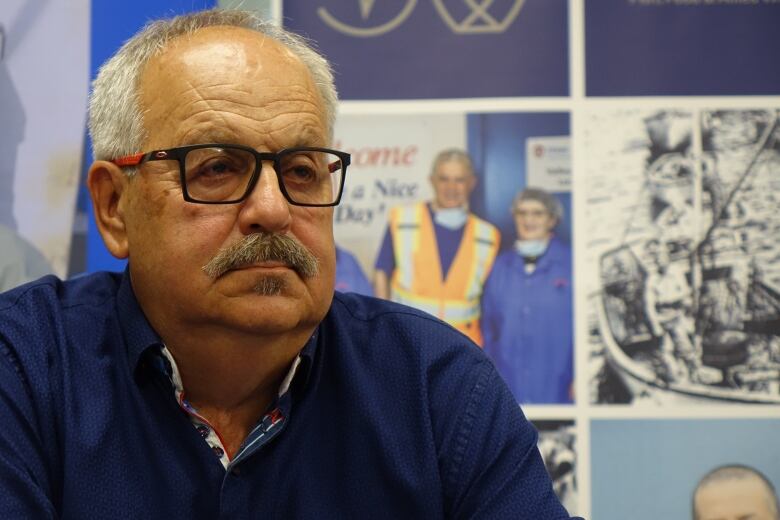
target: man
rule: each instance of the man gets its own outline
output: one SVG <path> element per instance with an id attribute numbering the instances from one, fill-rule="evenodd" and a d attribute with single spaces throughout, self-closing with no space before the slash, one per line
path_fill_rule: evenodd
<path id="1" fill-rule="evenodd" d="M 388 227 L 375 266 L 375 292 L 377 296 L 415 307 L 440 318 L 468 336 L 478 345 L 482 345 L 479 322 L 482 288 L 499 248 L 500 236 L 496 227 L 468 212 L 468 199 L 476 184 L 471 158 L 464 152 L 455 148 L 439 152 L 434 161 L 430 178 L 435 197 L 433 201 L 406 207 L 396 207 L 390 211 Z"/>
<path id="2" fill-rule="evenodd" d="M 644 246 L 645 250 L 647 277 L 645 281 L 644 299 L 647 315 L 654 335 L 662 339 L 660 356 L 667 373 L 661 374 L 663 378 L 673 381 L 688 381 L 699 382 L 699 374 L 701 367 L 701 352 L 694 344 L 691 338 L 694 332 L 694 322 L 692 314 L 693 299 L 691 287 L 686 276 L 687 263 L 673 263 L 668 252 L 668 245 L 652 237 Z"/>
<path id="3" fill-rule="evenodd" d="M 338 203 L 349 155 L 328 149 L 337 100 L 328 63 L 298 38 L 259 21 L 251 13 L 214 10 L 153 23 L 129 41 L 99 71 L 90 105 L 90 127 L 96 160 L 89 169 L 88 182 L 98 227 L 110 252 L 129 261 L 125 275 L 101 273 L 63 282 L 49 276 L 0 297 L 0 516 L 4 518 L 552 518 L 568 518 L 555 497 L 535 445 L 536 436 L 479 350 L 446 326 L 417 311 L 357 295 L 334 295 L 335 250 L 332 229 L 332 206 Z"/>
<path id="4" fill-rule="evenodd" d="M 518 238 L 513 249 L 503 252 L 498 258 L 486 283 L 482 303 L 482 327 L 485 343 L 484 347 L 519 402 L 530 403 L 567 403 L 572 401 L 573 383 L 573 325 L 572 314 L 571 253 L 569 247 L 553 234 L 563 215 L 561 204 L 554 196 L 540 189 L 527 188 L 516 196 L 512 208 Z"/>
<path id="5" fill-rule="evenodd" d="M 763 474 L 751 467 L 740 465 L 728 465 L 715 468 L 702 478 L 694 491 L 692 500 L 693 520 L 780 520 L 780 508 L 775 490 L 771 483 Z"/>

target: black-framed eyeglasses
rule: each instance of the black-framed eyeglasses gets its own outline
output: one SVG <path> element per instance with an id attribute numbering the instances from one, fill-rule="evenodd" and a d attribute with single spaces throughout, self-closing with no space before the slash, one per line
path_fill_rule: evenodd
<path id="1" fill-rule="evenodd" d="M 260 176 L 262 161 L 272 161 L 278 178 L 280 190 L 288 202 L 293 205 L 322 207 L 338 205 L 341 197 L 347 167 L 350 163 L 350 153 L 318 147 L 300 147 L 285 149 L 278 152 L 258 152 L 250 147 L 233 144 L 198 144 L 125 156 L 110 161 L 121 167 L 136 166 L 148 161 L 174 160 L 179 162 L 181 184 L 184 200 L 195 203 L 208 204 L 233 204 L 243 202 L 252 191 Z"/>

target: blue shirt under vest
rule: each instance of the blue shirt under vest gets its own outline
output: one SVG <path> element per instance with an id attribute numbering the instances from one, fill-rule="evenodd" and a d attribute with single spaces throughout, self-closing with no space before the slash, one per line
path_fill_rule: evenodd
<path id="1" fill-rule="evenodd" d="M 133 293 L 128 275 L 101 273 L 63 282 L 51 276 L 0 294 L 0 518 L 154 518 L 177 519 L 418 518 L 569 519 L 554 494 L 536 447 L 536 434 L 487 358 L 463 336 L 441 322 L 415 310 L 374 299 L 337 293 L 328 314 L 301 352 L 301 362 L 288 391 L 280 396 L 261 420 L 246 455 L 225 468 L 176 401 L 161 355 L 161 340 L 147 322 Z"/>

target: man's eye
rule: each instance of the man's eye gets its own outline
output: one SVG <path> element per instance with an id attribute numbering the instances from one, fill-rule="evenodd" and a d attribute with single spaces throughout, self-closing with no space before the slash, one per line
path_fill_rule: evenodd
<path id="1" fill-rule="evenodd" d="M 284 180 L 300 184 L 312 182 L 317 178 L 316 172 L 311 166 L 298 165 L 286 169 L 283 174 Z"/>
<path id="2" fill-rule="evenodd" d="M 319 158 L 317 154 L 297 154 L 282 161 L 281 170 L 281 175 L 283 182 L 299 186 L 312 183 L 318 180 L 318 171 L 328 166 L 324 163 L 324 158 Z"/>
<path id="3" fill-rule="evenodd" d="M 189 182 L 211 182 L 218 181 L 237 176 L 241 176 L 247 171 L 246 164 L 242 161 L 237 161 L 235 158 L 227 156 L 211 157 L 187 169 Z"/>
<path id="4" fill-rule="evenodd" d="M 203 166 L 200 173 L 204 175 L 217 176 L 237 171 L 235 165 L 224 159 L 220 159 L 211 161 Z"/>

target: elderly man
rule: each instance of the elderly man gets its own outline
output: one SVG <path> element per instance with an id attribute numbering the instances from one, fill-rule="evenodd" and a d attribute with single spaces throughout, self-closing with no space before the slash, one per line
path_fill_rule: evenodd
<path id="1" fill-rule="evenodd" d="M 493 360 L 518 401 L 528 403 L 564 403 L 572 401 L 573 364 L 573 345 L 571 255 L 570 248 L 554 235 L 554 230 L 562 217 L 562 206 L 554 196 L 540 189 L 527 188 L 516 196 L 512 208 L 518 238 L 513 249 L 503 252 L 498 258 L 486 283 L 482 303 L 482 321 L 485 351 Z"/>
<path id="2" fill-rule="evenodd" d="M 477 345 L 482 345 L 479 323 L 482 288 L 499 248 L 500 236 L 497 228 L 468 211 L 468 199 L 476 184 L 472 162 L 467 153 L 457 149 L 448 149 L 439 153 L 434 161 L 430 180 L 435 196 L 433 202 L 393 208 L 390 213 L 388 226 L 375 266 L 375 294 L 425 311 L 444 320 L 471 338 Z"/>
<path id="3" fill-rule="evenodd" d="M 99 229 L 111 253 L 130 262 L 124 275 L 101 273 L 63 282 L 49 276 L 0 297 L 0 518 L 25 518 L 569 518 L 554 495 L 535 445 L 536 436 L 485 357 L 462 336 L 420 312 L 353 294 L 334 296 L 335 251 L 332 230 L 332 206 L 338 203 L 349 155 L 329 149 L 336 99 L 328 64 L 302 41 L 243 12 L 207 11 L 149 25 L 100 69 L 89 109 L 96 160 L 90 168 L 88 181 Z"/>
<path id="4" fill-rule="evenodd" d="M 692 502 L 692 520 L 780 520 L 780 508 L 775 490 L 771 483 L 763 474 L 751 467 L 740 465 L 728 465 L 715 468 L 701 479 L 694 492 Z"/>

